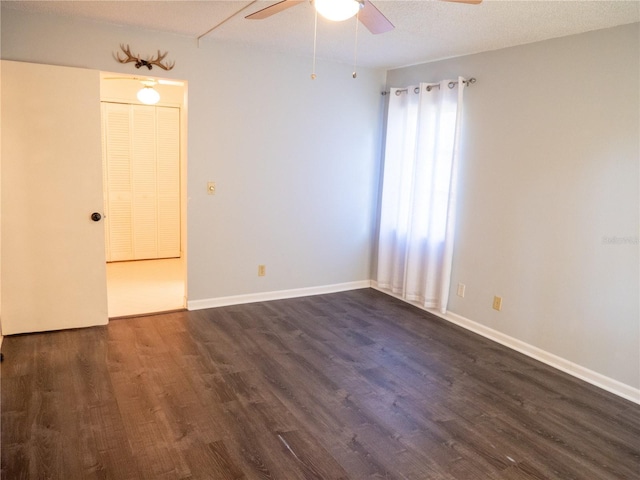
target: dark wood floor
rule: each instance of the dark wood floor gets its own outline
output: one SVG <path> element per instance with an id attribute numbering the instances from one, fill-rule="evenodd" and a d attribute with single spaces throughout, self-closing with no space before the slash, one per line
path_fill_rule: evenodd
<path id="1" fill-rule="evenodd" d="M 640 407 L 466 331 L 376 291 L 367 289 L 336 294 L 114 321 L 104 327 L 4 338 L 1 380 L 1 472 L 4 479 L 371 479 L 640 479 Z"/>

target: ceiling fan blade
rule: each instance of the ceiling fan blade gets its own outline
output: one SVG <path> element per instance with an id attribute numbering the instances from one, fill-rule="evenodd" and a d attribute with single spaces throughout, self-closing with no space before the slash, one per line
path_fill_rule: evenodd
<path id="1" fill-rule="evenodd" d="M 460 3 L 473 4 L 479 4 L 483 1 L 481 0 L 441 0 L 443 1 Z"/>
<path id="2" fill-rule="evenodd" d="M 279 2 L 264 8 L 245 17 L 247 19 L 263 19 L 271 16 L 296 5 L 304 2 L 306 0 L 282 0 Z"/>
<path id="3" fill-rule="evenodd" d="M 395 28 L 393 24 L 368 0 L 364 0 L 364 7 L 358 12 L 358 18 L 363 25 L 373 34 L 379 34 L 387 32 Z"/>

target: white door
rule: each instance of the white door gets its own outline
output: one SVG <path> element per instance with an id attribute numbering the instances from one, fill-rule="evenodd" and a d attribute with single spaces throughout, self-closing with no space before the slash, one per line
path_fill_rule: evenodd
<path id="1" fill-rule="evenodd" d="M 180 257 L 180 109 L 172 107 L 127 104 L 103 102 L 102 107 L 104 194 L 106 214 L 106 239 L 107 261 L 123 261 Z"/>
<path id="2" fill-rule="evenodd" d="M 2 61 L 1 70 L 1 265 L 1 318 L 3 335 L 99 325 L 108 323 L 107 309 L 104 222 L 92 220 L 91 214 L 103 213 L 100 115 L 100 87 L 99 72 L 85 69 Z"/>

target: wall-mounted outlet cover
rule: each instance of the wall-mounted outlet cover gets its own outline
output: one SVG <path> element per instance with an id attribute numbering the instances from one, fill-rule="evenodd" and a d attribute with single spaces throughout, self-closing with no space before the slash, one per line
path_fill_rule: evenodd
<path id="1" fill-rule="evenodd" d="M 466 285 L 461 283 L 458 283 L 457 290 L 457 296 L 464 298 L 465 295 Z"/>
<path id="2" fill-rule="evenodd" d="M 493 309 L 498 310 L 496 311 L 501 311 L 502 305 L 502 297 L 498 296 L 494 296 L 493 303 Z"/>
<path id="3" fill-rule="evenodd" d="M 266 274 L 266 266 L 264 265 L 259 265 L 258 268 L 258 276 L 265 276 Z"/>

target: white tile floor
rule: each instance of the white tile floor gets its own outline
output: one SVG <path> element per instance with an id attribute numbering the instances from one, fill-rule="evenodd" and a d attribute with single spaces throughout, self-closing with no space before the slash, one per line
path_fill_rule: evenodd
<path id="1" fill-rule="evenodd" d="M 107 264 L 107 280 L 108 314 L 110 318 L 161 312 L 184 308 L 185 284 L 184 259 L 162 259 L 127 262 L 116 262 Z"/>

